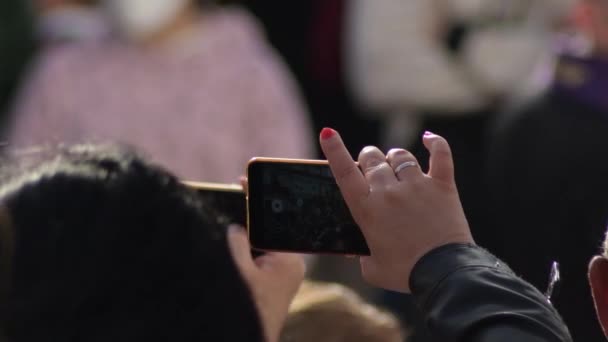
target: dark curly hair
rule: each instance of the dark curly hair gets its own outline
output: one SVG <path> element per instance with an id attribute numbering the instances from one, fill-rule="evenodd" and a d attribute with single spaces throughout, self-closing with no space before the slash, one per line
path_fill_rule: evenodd
<path id="1" fill-rule="evenodd" d="M 225 227 L 218 225 L 211 213 L 193 191 L 181 184 L 174 176 L 123 148 L 108 146 L 75 146 L 34 153 L 37 157 L 22 155 L 14 163 L 4 164 L 0 189 L 0 203 L 7 217 L 3 222 L 4 247 L 0 254 L 9 266 L 0 280 L 6 288 L 0 307 L 3 336 L 12 341 L 262 341 L 262 329 L 252 297 L 231 256 L 227 245 Z"/>

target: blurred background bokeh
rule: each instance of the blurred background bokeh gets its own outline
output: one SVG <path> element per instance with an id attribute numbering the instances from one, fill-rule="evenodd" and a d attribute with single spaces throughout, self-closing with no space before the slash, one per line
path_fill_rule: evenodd
<path id="1" fill-rule="evenodd" d="M 608 2 L 601 0 L 230 0 L 1 0 L 0 7 L 0 126 L 2 143 L 17 148 L 46 143 L 114 140 L 132 145 L 185 178 L 204 181 L 237 182 L 250 156 L 323 158 L 316 144 L 317 132 L 326 125 L 340 131 L 354 158 L 365 145 L 409 148 L 426 168 L 427 156 L 419 138 L 426 129 L 445 136 L 453 148 L 460 195 L 476 241 L 509 263 L 515 271 L 544 291 L 552 261 L 561 262 L 562 284 L 553 301 L 567 322 L 576 341 L 601 341 L 585 279 L 587 261 L 599 248 L 608 218 L 608 19 Z M 424 325 L 408 296 L 373 289 L 362 282 L 356 259 L 319 255 L 310 267 L 310 278 L 344 283 L 374 302 L 397 313 L 412 333 L 409 341 L 429 341 Z"/>

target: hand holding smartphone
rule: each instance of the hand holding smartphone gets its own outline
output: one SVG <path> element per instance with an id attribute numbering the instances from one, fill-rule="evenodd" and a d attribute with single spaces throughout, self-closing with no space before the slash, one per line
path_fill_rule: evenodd
<path id="1" fill-rule="evenodd" d="M 249 162 L 247 170 L 248 182 L 247 206 L 249 239 L 253 248 L 261 250 L 322 254 L 370 255 L 370 253 L 362 233 L 354 221 L 344 201 L 328 165 L 327 161 L 271 158 L 254 158 Z"/>

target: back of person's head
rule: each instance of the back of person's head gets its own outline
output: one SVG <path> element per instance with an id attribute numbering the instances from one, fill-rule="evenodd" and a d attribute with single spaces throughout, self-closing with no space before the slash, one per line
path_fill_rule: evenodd
<path id="1" fill-rule="evenodd" d="M 136 340 L 169 341 L 261 341 L 262 330 L 249 289 L 241 277 L 228 249 L 225 228 L 214 221 L 213 215 L 191 190 L 182 185 L 175 177 L 126 150 L 114 147 L 76 146 L 58 149 L 50 153 L 36 153 L 37 157 L 22 156 L 10 167 L 3 167 L 0 191 L 0 276 L 3 291 L 0 306 L 2 333 L 10 341 L 132 341 Z"/>
<path id="2" fill-rule="evenodd" d="M 325 283 L 306 281 L 301 286 L 289 309 L 289 313 L 281 335 L 281 342 L 400 342 L 404 340 L 404 333 L 397 319 L 392 315 L 366 302 L 352 290 L 342 285 L 334 283 Z"/>

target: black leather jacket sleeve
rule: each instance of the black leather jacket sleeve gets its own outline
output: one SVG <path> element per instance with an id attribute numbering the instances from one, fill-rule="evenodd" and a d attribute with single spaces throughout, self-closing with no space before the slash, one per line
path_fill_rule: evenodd
<path id="1" fill-rule="evenodd" d="M 411 273 L 410 286 L 415 301 L 421 310 L 428 328 L 438 341 L 516 341 L 520 342 L 539 341 L 572 341 L 568 330 L 558 313 L 544 296 L 534 287 L 517 276 L 501 261 L 480 247 L 462 244 L 450 244 L 436 249 L 428 253 L 419 260 Z"/>

